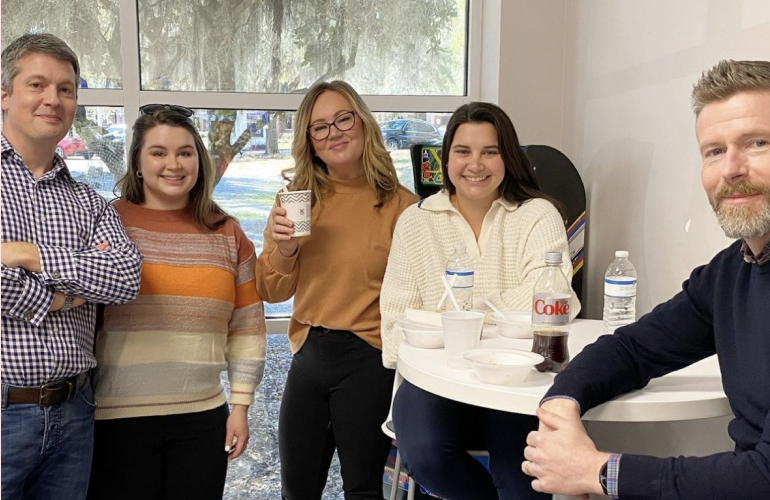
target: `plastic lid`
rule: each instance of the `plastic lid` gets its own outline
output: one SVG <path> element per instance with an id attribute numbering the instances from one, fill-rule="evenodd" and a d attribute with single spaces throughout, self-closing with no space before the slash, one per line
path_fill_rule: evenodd
<path id="1" fill-rule="evenodd" d="M 549 263 L 560 264 L 562 261 L 562 254 L 559 252 L 546 252 L 545 255 L 545 261 L 548 265 Z"/>
<path id="2" fill-rule="evenodd" d="M 629 254 L 629 252 L 624 250 L 619 250 L 615 252 L 615 257 L 618 258 L 628 258 Z"/>
<path id="3" fill-rule="evenodd" d="M 463 243 L 458 243 L 454 245 L 454 249 L 456 253 L 457 252 L 464 253 L 466 250 L 466 245 Z"/>

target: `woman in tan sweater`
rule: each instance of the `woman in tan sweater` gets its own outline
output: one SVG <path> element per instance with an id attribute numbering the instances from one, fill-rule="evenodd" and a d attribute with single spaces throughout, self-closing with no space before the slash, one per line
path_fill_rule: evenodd
<path id="1" fill-rule="evenodd" d="M 264 249 L 258 259 L 257 286 L 260 295 L 269 302 L 282 302 L 294 296 L 294 307 L 288 333 L 294 356 L 283 395 L 279 423 L 279 443 L 283 498 L 294 500 L 320 499 L 335 446 L 340 458 L 345 499 L 382 500 L 382 472 L 390 444 L 379 428 L 388 414 L 394 373 L 381 365 L 379 296 L 396 221 L 405 208 L 415 202 L 417 197 L 398 184 L 395 168 L 382 140 L 380 129 L 362 98 L 345 82 L 318 83 L 307 92 L 295 116 L 292 154 L 295 161 L 294 175 L 289 190 L 312 190 L 311 235 L 292 238 L 293 223 L 286 218 L 286 210 L 276 205 L 266 227 Z"/>

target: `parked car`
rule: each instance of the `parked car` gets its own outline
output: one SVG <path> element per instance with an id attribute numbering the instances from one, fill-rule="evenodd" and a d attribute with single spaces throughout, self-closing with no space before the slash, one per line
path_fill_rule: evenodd
<path id="1" fill-rule="evenodd" d="M 63 158 L 66 158 L 70 156 L 81 156 L 86 159 L 91 158 L 92 154 L 88 149 L 85 141 L 74 132 L 71 132 L 57 144 L 56 153 Z"/>
<path id="2" fill-rule="evenodd" d="M 117 125 L 112 125 L 106 128 L 106 133 L 102 138 L 112 141 L 119 141 L 125 144 L 126 130 L 126 124 L 115 124 Z"/>
<path id="3" fill-rule="evenodd" d="M 399 119 L 383 122 L 380 126 L 387 149 L 392 150 L 407 148 L 414 144 L 441 144 L 443 139 L 443 135 L 437 128 L 427 121 L 419 119 Z"/>

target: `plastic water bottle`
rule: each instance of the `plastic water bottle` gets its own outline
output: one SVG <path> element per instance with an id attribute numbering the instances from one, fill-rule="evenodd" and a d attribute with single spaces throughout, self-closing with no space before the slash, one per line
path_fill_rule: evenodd
<path id="1" fill-rule="evenodd" d="M 473 291 L 474 273 L 473 262 L 466 252 L 466 248 L 465 244 L 459 243 L 454 245 L 454 251 L 447 262 L 446 269 L 446 278 L 451 285 L 454 296 L 462 310 L 471 310 L 473 303 Z"/>
<path id="2" fill-rule="evenodd" d="M 635 322 L 635 305 L 637 282 L 637 276 L 634 266 L 628 259 L 629 251 L 615 251 L 615 259 L 606 270 L 604 285 L 604 310 L 603 315 L 604 331 L 608 333 L 614 332 L 616 328 Z"/>
<path id="3" fill-rule="evenodd" d="M 533 344 L 532 351 L 545 357 L 544 362 L 535 366 L 540 372 L 549 371 L 558 373 L 566 367 L 570 359 L 568 348 L 568 335 L 570 328 L 570 302 L 572 291 L 569 281 L 561 271 L 562 256 L 561 252 L 546 252 L 545 257 L 546 268 L 534 287 L 533 296 L 532 318 Z"/>

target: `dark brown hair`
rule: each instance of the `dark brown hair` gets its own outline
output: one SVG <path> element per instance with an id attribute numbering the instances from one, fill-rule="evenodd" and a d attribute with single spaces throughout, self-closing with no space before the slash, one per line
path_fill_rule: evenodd
<path id="1" fill-rule="evenodd" d="M 142 204 L 145 199 L 143 181 L 137 174 L 140 163 L 139 159 L 141 150 L 144 144 L 146 134 L 152 129 L 160 125 L 184 128 L 192 135 L 198 157 L 198 179 L 189 194 L 189 205 L 193 219 L 202 226 L 210 230 L 217 230 L 226 220 L 234 218 L 229 215 L 214 202 L 212 196 L 215 180 L 214 168 L 205 146 L 197 130 L 190 119 L 175 111 L 166 109 L 161 109 L 151 114 L 142 114 L 133 125 L 133 139 L 128 154 L 128 164 L 126 173 L 116 184 L 116 190 L 120 191 L 122 199 L 138 205 Z"/>
<path id="2" fill-rule="evenodd" d="M 511 203 L 519 203 L 535 198 L 546 199 L 561 211 L 560 204 L 541 191 L 528 157 L 522 150 L 516 131 L 510 119 L 502 109 L 494 104 L 483 102 L 472 102 L 461 106 L 454 112 L 448 123 L 444 137 L 442 148 L 442 170 L 444 182 L 444 187 L 450 194 L 454 194 L 456 190 L 449 177 L 447 169 L 451 146 L 458 128 L 464 123 L 489 123 L 494 127 L 497 133 L 498 148 L 505 166 L 505 172 L 503 180 L 498 188 L 501 196 Z"/>

